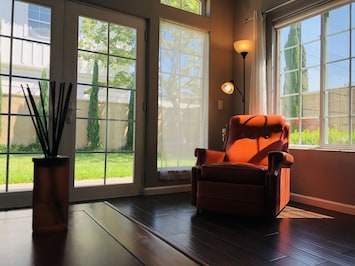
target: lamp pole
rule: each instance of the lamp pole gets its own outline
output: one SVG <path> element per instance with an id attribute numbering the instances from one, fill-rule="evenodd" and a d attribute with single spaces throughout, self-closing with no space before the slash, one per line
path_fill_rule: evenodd
<path id="1" fill-rule="evenodd" d="M 248 52 L 241 52 L 240 54 L 242 55 L 243 59 L 243 93 L 242 97 L 243 109 L 243 116 L 245 113 L 245 108 L 246 110 L 245 103 L 245 92 L 246 94 L 245 85 L 245 57 L 247 56 Z"/>
<path id="2" fill-rule="evenodd" d="M 245 59 L 249 51 L 251 51 L 252 45 L 253 45 L 252 41 L 248 40 L 241 40 L 233 43 L 234 48 L 236 52 L 238 52 L 243 58 L 243 92 L 236 86 L 233 80 L 223 83 L 221 87 L 222 91 L 227 94 L 231 94 L 233 93 L 235 88 L 237 89 L 242 98 L 243 110 L 243 114 L 245 114 L 246 106 L 245 102 L 246 96 L 246 88 L 245 75 L 246 77 L 245 68 Z"/>

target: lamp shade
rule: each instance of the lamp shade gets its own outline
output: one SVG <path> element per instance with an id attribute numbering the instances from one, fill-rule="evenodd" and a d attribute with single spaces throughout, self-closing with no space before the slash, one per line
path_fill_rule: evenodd
<path id="1" fill-rule="evenodd" d="M 252 50 L 253 46 L 253 42 L 250 40 L 241 40 L 234 42 L 234 44 L 233 45 L 235 50 L 239 53 L 245 52 L 248 53 Z"/>
<path id="2" fill-rule="evenodd" d="M 221 89 L 224 93 L 229 94 L 233 94 L 234 90 L 235 87 L 233 82 L 231 81 L 227 81 L 229 82 L 225 82 L 221 85 Z"/>

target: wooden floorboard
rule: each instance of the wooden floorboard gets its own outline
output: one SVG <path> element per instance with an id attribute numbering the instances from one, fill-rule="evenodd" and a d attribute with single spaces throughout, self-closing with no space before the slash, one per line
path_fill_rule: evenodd
<path id="1" fill-rule="evenodd" d="M 259 219 L 204 212 L 197 214 L 195 208 L 190 205 L 190 193 L 178 193 L 166 195 L 146 196 L 113 199 L 108 201 L 122 212 L 145 225 L 171 243 L 180 250 L 211 265 L 355 265 L 355 217 L 353 216 L 295 203 L 290 203 L 273 223 L 266 223 Z"/>
<path id="2" fill-rule="evenodd" d="M 111 236 L 82 210 L 77 209 L 70 212 L 69 226 L 68 232 L 61 232 L 39 235 L 32 235 L 32 210 L 26 210 L 2 212 L 0 214 L 0 265 L 49 265 L 53 266 L 72 265 L 104 265 L 117 265 L 121 264 L 132 265 L 143 265 L 143 263 L 127 250 Z"/>
<path id="3" fill-rule="evenodd" d="M 160 265 L 201 265 L 201 263 L 193 260 L 179 251 L 138 223 L 123 215 L 111 206 L 103 202 L 80 204 L 70 206 L 68 230 L 64 232 L 32 235 L 32 209 L 7 211 L 0 212 L 0 265 L 13 266 L 31 265 L 40 266 L 61 266 L 65 265 L 82 266 L 149 265 L 155 266 Z"/>

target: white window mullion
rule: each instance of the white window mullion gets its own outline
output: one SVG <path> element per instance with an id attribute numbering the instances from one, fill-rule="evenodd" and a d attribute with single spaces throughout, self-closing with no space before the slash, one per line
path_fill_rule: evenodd
<path id="1" fill-rule="evenodd" d="M 325 94 L 325 84 L 329 83 L 325 80 L 328 78 L 325 74 L 326 70 L 325 68 L 326 68 L 325 62 L 328 61 L 325 57 L 326 57 L 326 49 L 327 51 L 326 43 L 326 39 L 325 35 L 327 19 L 325 15 L 321 15 L 321 52 L 320 63 L 321 67 L 320 78 L 320 141 L 319 145 L 323 145 L 325 144 L 325 140 L 328 139 L 327 131 L 324 129 L 328 128 L 328 124 L 326 118 L 325 120 L 325 116 L 328 112 L 329 111 L 324 109 L 328 107 L 328 103 L 326 103 L 327 98 Z"/>
<path id="2" fill-rule="evenodd" d="M 352 23 L 351 23 L 354 18 L 352 16 L 352 11 L 353 5 L 350 5 L 349 24 L 350 25 L 349 32 L 349 84 L 348 88 L 349 92 L 348 105 L 349 105 L 348 114 L 349 134 L 349 141 L 350 145 L 354 144 L 352 138 L 353 130 L 354 132 L 352 121 L 353 121 L 352 106 L 352 98 L 353 100 L 352 91 L 352 81 L 354 77 L 352 77 L 352 63 L 353 59 L 352 48 L 352 36 L 353 34 Z"/>

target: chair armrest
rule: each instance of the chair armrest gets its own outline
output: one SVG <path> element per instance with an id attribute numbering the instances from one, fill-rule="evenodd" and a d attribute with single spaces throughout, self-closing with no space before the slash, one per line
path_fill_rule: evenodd
<path id="1" fill-rule="evenodd" d="M 197 184 L 199 177 L 200 179 L 201 173 L 201 167 L 192 167 L 191 182 L 191 204 L 195 206 L 196 206 L 197 196 Z"/>
<path id="2" fill-rule="evenodd" d="M 225 158 L 225 152 L 221 151 L 211 150 L 210 149 L 196 148 L 195 151 L 195 157 L 197 157 L 196 163 L 195 166 L 198 167 L 204 164 L 207 165 L 207 164 L 218 163 L 223 162 Z"/>
<path id="3" fill-rule="evenodd" d="M 191 203 L 192 205 L 196 205 L 197 193 L 197 183 L 201 175 L 201 166 L 203 165 L 223 162 L 225 157 L 225 152 L 206 149 L 200 148 L 196 148 L 195 151 L 195 157 L 197 157 L 196 164 L 192 168 L 191 189 Z"/>
<path id="4" fill-rule="evenodd" d="M 273 220 L 276 216 L 283 208 L 287 204 L 289 200 L 290 192 L 289 188 L 290 182 L 290 166 L 294 163 L 294 159 L 292 155 L 287 152 L 277 151 L 273 151 L 268 153 L 268 173 L 266 183 L 266 196 L 267 200 L 266 205 L 266 217 L 269 221 Z"/>
<path id="5" fill-rule="evenodd" d="M 278 174 L 273 172 L 276 170 L 277 171 L 281 168 L 290 168 L 290 167 L 294 162 L 294 158 L 291 154 L 287 152 L 277 151 L 271 151 L 273 152 L 269 152 L 268 156 L 269 172 L 274 173 L 272 174 L 276 175 Z"/>

